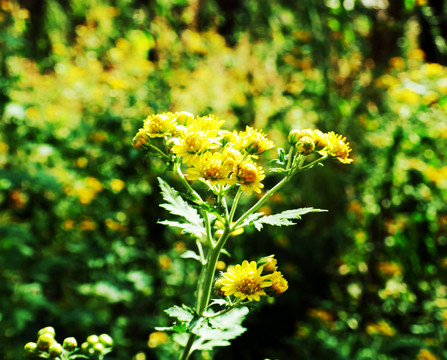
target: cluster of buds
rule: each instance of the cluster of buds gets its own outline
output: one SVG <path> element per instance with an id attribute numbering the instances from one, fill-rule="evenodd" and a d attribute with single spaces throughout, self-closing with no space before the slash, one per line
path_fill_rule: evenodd
<path id="1" fill-rule="evenodd" d="M 81 345 L 79 349 L 77 341 L 74 337 L 68 337 L 63 340 L 62 344 L 56 341 L 55 337 L 56 333 L 54 328 L 50 326 L 39 329 L 36 342 L 28 342 L 24 347 L 25 355 L 32 358 L 33 357 L 60 360 L 66 360 L 75 359 L 81 355 L 76 354 L 80 349 L 86 355 L 91 355 L 101 359 L 110 351 L 113 344 L 112 338 L 108 334 L 96 335 L 92 335 L 88 337 L 86 342 Z"/>
<path id="2" fill-rule="evenodd" d="M 349 144 L 343 136 L 333 132 L 323 133 L 322 131 L 315 129 L 301 129 L 299 130 L 293 130 L 289 132 L 288 139 L 289 143 L 297 149 L 298 153 L 305 155 L 309 155 L 315 152 L 336 158 L 340 163 L 349 164 L 354 160 L 348 158 L 351 151 Z"/>

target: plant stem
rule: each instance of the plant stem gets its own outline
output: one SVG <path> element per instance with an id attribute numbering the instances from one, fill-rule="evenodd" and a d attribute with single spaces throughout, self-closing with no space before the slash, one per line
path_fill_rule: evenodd
<path id="1" fill-rule="evenodd" d="M 206 265 L 202 270 L 202 272 L 198 286 L 197 293 L 197 300 L 196 311 L 199 317 L 202 317 L 208 306 L 217 264 L 221 252 L 230 234 L 229 224 L 226 224 L 225 228 L 216 245 L 215 248 L 210 248 L 208 253 Z M 180 358 L 180 360 L 187 360 L 190 355 L 192 347 L 197 336 L 196 334 L 190 334 L 186 345 Z"/>

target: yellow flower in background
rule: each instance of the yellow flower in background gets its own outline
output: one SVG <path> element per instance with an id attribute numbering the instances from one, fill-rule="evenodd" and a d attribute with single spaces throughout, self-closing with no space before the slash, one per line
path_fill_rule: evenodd
<path id="1" fill-rule="evenodd" d="M 247 192 L 250 196 L 253 191 L 259 193 L 261 192 L 261 188 L 263 188 L 263 184 L 260 183 L 265 177 L 264 172 L 260 166 L 257 166 L 253 161 L 249 160 L 244 160 L 236 164 L 234 174 L 236 178 L 240 185 L 241 190 Z"/>
<path id="2" fill-rule="evenodd" d="M 188 180 L 196 180 L 201 179 L 208 182 L 212 185 L 221 185 L 234 184 L 236 180 L 229 178 L 232 167 L 229 163 L 225 161 L 225 157 L 220 153 L 216 152 L 217 153 L 206 152 L 202 156 L 195 158 L 192 162 L 192 167 L 188 169 L 187 176 Z"/>
<path id="3" fill-rule="evenodd" d="M 242 300 L 259 301 L 261 296 L 267 294 L 263 289 L 272 285 L 269 279 L 271 275 L 262 276 L 263 267 L 262 266 L 258 268 L 255 261 L 249 262 L 245 259 L 242 264 L 243 265 L 230 266 L 222 276 L 222 290 L 226 296 L 234 295 Z"/>
<path id="4" fill-rule="evenodd" d="M 151 333 L 149 336 L 148 343 L 148 347 L 151 348 L 155 348 L 159 346 L 168 342 L 169 341 L 169 337 L 168 336 L 165 332 L 158 331 Z"/>
<path id="5" fill-rule="evenodd" d="M 391 337 L 395 335 L 396 333 L 395 329 L 394 329 L 386 322 L 382 320 L 376 323 L 370 323 L 366 325 L 366 331 L 368 335 L 381 335 Z"/>
<path id="6" fill-rule="evenodd" d="M 426 349 L 421 349 L 417 356 L 416 360 L 440 360 L 440 358 L 428 350 Z"/>

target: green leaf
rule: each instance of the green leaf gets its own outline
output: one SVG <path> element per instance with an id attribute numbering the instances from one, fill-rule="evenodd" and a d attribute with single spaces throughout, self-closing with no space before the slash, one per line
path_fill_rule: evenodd
<path id="1" fill-rule="evenodd" d="M 253 223 L 261 217 L 264 216 L 264 213 L 254 213 L 252 214 L 251 214 L 245 219 L 244 220 L 240 227 L 243 227 L 249 225 Z"/>
<path id="2" fill-rule="evenodd" d="M 226 346 L 231 345 L 229 341 L 239 336 L 247 330 L 240 325 L 249 311 L 246 307 L 234 309 L 223 315 L 211 319 L 194 328 L 193 332 L 198 336 L 193 346 L 193 349 L 198 350 L 211 350 L 217 346 Z"/>
<path id="3" fill-rule="evenodd" d="M 202 219 L 196 209 L 191 206 L 172 188 L 162 179 L 158 178 L 163 197 L 166 203 L 159 205 L 175 215 L 183 217 L 186 221 L 184 223 L 165 221 L 159 222 L 162 224 L 181 228 L 183 232 L 193 234 L 199 237 L 202 235 L 206 235 L 206 231 L 203 225 Z"/>
<path id="4" fill-rule="evenodd" d="M 284 226 L 295 225 L 295 222 L 291 221 L 293 219 L 297 219 L 297 220 L 301 219 L 301 215 L 313 212 L 326 212 L 327 210 L 320 209 L 316 209 L 309 207 L 311 208 L 303 208 L 291 210 L 287 210 L 280 213 L 263 217 L 252 222 L 258 231 L 262 230 L 263 224 L 278 226 Z"/>
<path id="5" fill-rule="evenodd" d="M 188 250 L 181 254 L 181 258 L 189 258 L 194 259 L 200 262 L 201 262 L 201 259 L 199 255 L 193 251 L 192 250 Z"/>
<path id="6" fill-rule="evenodd" d="M 167 314 L 171 317 L 177 318 L 180 321 L 186 322 L 190 322 L 193 319 L 194 315 L 194 310 L 185 305 L 182 305 L 182 307 L 175 305 L 174 306 L 164 310 Z"/>

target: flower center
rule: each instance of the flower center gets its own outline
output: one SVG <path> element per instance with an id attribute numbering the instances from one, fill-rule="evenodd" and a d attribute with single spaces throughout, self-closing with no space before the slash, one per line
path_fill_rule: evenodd
<path id="1" fill-rule="evenodd" d="M 259 283 L 256 279 L 255 280 L 254 274 L 247 274 L 244 278 L 240 280 L 239 284 L 237 286 L 237 290 L 245 294 L 251 294 L 256 292 L 260 290 Z"/>

